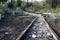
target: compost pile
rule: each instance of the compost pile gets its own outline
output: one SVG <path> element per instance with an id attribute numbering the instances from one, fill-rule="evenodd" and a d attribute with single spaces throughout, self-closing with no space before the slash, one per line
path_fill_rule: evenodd
<path id="1" fill-rule="evenodd" d="M 34 18 L 35 17 L 25 17 L 27 18 L 23 17 L 25 18 L 19 18 L 14 17 L 10 18 L 4 19 L 0 21 L 0 40 L 16 40 L 16 38 L 20 35 L 22 31 L 24 31 Z"/>
<path id="2" fill-rule="evenodd" d="M 48 16 L 44 15 L 45 20 L 47 21 L 50 26 L 56 33 L 60 38 L 60 19 L 56 18 L 58 19 L 53 19 Z"/>

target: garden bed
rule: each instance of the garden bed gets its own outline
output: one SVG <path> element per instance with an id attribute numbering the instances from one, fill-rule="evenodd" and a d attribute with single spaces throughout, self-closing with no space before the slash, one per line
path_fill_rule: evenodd
<path id="1" fill-rule="evenodd" d="M 47 22 L 50 26 L 56 33 L 59 37 L 60 39 L 60 19 L 58 18 L 54 19 L 50 17 L 48 16 L 50 15 L 44 15 L 44 17 Z"/>
<path id="2" fill-rule="evenodd" d="M 16 40 L 16 39 L 27 27 L 35 17 L 31 16 L 20 16 L 16 17 L 11 17 L 1 20 L 0 21 L 0 40 Z"/>

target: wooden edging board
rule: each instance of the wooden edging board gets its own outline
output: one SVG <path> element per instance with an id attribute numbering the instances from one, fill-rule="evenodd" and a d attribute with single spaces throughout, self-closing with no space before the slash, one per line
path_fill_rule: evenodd
<path id="1" fill-rule="evenodd" d="M 21 38 L 30 27 L 37 18 L 36 16 L 27 27 L 19 36 L 16 40 L 20 40 Z"/>
<path id="2" fill-rule="evenodd" d="M 53 37 L 55 40 L 59 40 L 59 38 L 56 33 L 55 33 L 51 27 L 50 28 L 47 22 L 46 22 L 43 16 L 42 16 L 46 24 L 48 29 L 53 36 Z"/>

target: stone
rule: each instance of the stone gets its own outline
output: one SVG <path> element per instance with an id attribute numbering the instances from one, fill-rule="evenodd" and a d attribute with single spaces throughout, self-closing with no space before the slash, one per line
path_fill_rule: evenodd
<path id="1" fill-rule="evenodd" d="M 47 36 L 50 36 L 50 33 L 47 33 Z"/>
<path id="2" fill-rule="evenodd" d="M 32 34 L 32 38 L 36 38 L 36 35 L 34 34 Z"/>
<path id="3" fill-rule="evenodd" d="M 5 34 L 10 34 L 7 32 L 5 32 Z"/>

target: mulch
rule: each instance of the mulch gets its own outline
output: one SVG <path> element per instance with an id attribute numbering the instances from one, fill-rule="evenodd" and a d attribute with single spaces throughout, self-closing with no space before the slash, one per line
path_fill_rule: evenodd
<path id="1" fill-rule="evenodd" d="M 13 18 L 8 18 L 0 20 L 0 40 L 14 40 L 20 35 L 22 31 L 24 31 L 34 18 L 34 17 L 23 18 L 19 18 L 11 17 Z"/>

